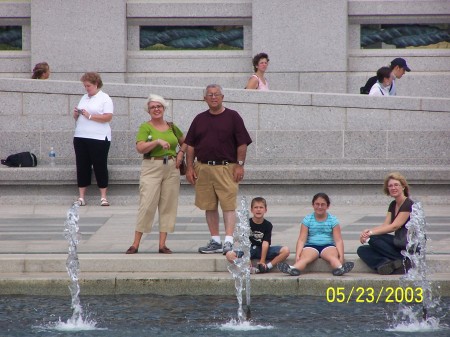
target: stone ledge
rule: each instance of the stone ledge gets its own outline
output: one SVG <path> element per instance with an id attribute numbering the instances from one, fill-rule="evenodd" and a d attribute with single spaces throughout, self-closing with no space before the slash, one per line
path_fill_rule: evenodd
<path id="1" fill-rule="evenodd" d="M 334 166 L 328 165 L 246 165 L 246 174 L 242 185 L 262 184 L 266 185 L 301 184 L 317 183 L 326 184 L 361 184 L 378 185 L 387 173 L 394 171 L 398 171 L 408 177 L 409 183 L 419 185 L 450 184 L 450 168 L 446 165 L 415 166 L 373 165 L 338 165 Z M 31 168 L 20 168 L 0 167 L 0 185 L 76 185 L 76 170 L 74 165 L 58 165 L 54 167 L 44 165 Z M 110 184 L 130 184 L 135 185 L 139 184 L 140 165 L 109 165 L 110 179 Z M 187 184 L 186 180 L 182 177 L 182 183 Z"/>
<path id="2" fill-rule="evenodd" d="M 215 2 L 193 1 L 189 1 L 187 4 L 186 1 L 176 1 L 168 3 L 130 2 L 127 3 L 127 18 L 168 18 L 166 17 L 173 18 L 194 18 L 198 20 L 199 14 L 200 12 L 202 17 L 211 18 L 218 18 L 229 17 L 233 18 L 242 17 L 251 17 L 252 13 L 252 2 L 247 0 L 233 1 L 226 0 L 220 1 L 213 1 Z"/>
<path id="3" fill-rule="evenodd" d="M 235 292 L 233 280 L 229 272 L 207 273 L 177 273 L 82 273 L 79 282 L 82 295 L 157 294 L 169 296 L 186 295 L 222 295 L 233 296 Z M 269 273 L 251 276 L 251 295 L 262 295 L 319 296 L 325 299 L 327 288 L 343 287 L 348 294 L 352 288 L 362 287 L 366 288 L 371 287 L 377 294 L 382 288 L 390 287 L 395 288 L 399 286 L 399 275 L 391 275 L 385 276 L 373 274 L 355 273 L 347 274 L 341 277 L 335 277 L 329 274 L 312 273 L 294 277 L 279 273 Z M 51 273 L 42 275 L 14 275 L 2 274 L 0 281 L 0 295 L 27 295 L 66 296 L 70 294 L 68 288 L 70 282 L 67 273 Z M 449 273 L 431 275 L 430 280 L 434 287 L 439 285 L 439 296 L 450 296 L 450 283 Z"/>
<path id="4" fill-rule="evenodd" d="M 432 111 L 450 112 L 449 98 L 417 97 L 390 97 L 390 99 L 379 99 L 379 97 L 368 97 L 367 95 L 353 94 L 320 93 L 285 91 L 255 92 L 247 90 L 227 88 L 225 92 L 226 96 L 226 102 L 230 104 L 238 103 L 255 104 L 283 105 L 300 106 L 336 107 L 348 108 L 400 110 L 413 111 L 423 111 L 423 104 Z M 171 100 L 201 101 L 203 87 L 133 84 L 105 83 L 105 90 L 112 98 L 136 98 L 145 99 L 150 91 L 160 92 L 167 98 Z M 78 81 L 67 81 L 57 80 L 35 81 L 30 79 L 12 78 L 3 78 L 0 82 L 0 92 L 14 92 L 22 94 L 35 93 L 73 95 L 82 95 L 82 89 Z"/>

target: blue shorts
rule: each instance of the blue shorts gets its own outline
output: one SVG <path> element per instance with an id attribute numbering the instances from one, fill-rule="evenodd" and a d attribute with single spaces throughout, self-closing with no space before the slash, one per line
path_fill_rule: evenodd
<path id="1" fill-rule="evenodd" d="M 320 258 L 322 251 L 329 247 L 335 247 L 335 245 L 333 244 L 328 244 L 324 245 L 305 245 L 303 249 L 308 248 L 310 248 L 316 250 L 318 253 Z"/>
<path id="2" fill-rule="evenodd" d="M 273 259 L 280 254 L 280 250 L 282 249 L 282 246 L 269 246 L 269 247 L 266 258 L 267 260 L 271 260 Z M 251 246 L 250 251 L 250 258 L 253 259 L 260 259 L 261 257 L 262 247 L 260 246 Z"/>

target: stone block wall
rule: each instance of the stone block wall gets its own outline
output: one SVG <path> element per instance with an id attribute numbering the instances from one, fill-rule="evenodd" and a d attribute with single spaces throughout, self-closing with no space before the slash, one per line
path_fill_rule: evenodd
<path id="1" fill-rule="evenodd" d="M 312 195 L 320 190 L 329 193 L 337 204 L 386 204 L 380 188 L 383 177 L 390 171 L 401 171 L 413 185 L 414 196 L 431 204 L 448 204 L 450 180 L 450 99 L 436 98 L 373 97 L 359 95 L 288 92 L 277 91 L 263 92 L 248 91 L 241 89 L 225 89 L 225 105 L 240 112 L 253 140 L 248 150 L 245 179 L 240 192 L 247 196 L 268 195 L 274 204 L 308 204 Z M 70 203 L 76 194 L 75 160 L 72 142 L 75 124 L 71 112 L 85 91 L 80 82 L 47 80 L 41 81 L 26 79 L 2 79 L 0 86 L 0 157 L 23 151 L 33 151 L 38 157 L 38 168 L 17 168 L 0 167 L 0 202 L 19 204 L 24 202 L 41 203 Z M 110 83 L 104 83 L 104 91 L 112 97 L 115 107 L 112 123 L 112 143 L 109 157 L 110 177 L 110 198 L 115 205 L 137 204 L 140 156 L 135 149 L 135 135 L 140 124 L 148 119 L 144 106 L 149 93 L 161 94 L 171 103 L 166 116 L 186 132 L 193 118 L 208 107 L 202 98 L 203 87 L 177 87 Z M 193 204 L 193 190 L 183 179 L 180 199 L 180 203 Z M 57 152 L 57 167 L 49 167 L 48 152 L 52 145 Z M 89 202 L 96 202 L 97 197 L 91 191 Z"/>
<path id="2" fill-rule="evenodd" d="M 36 0 L 0 2 L 0 25 L 23 25 L 23 51 L 0 51 L 0 77 L 28 78 L 35 63 L 46 60 L 52 67 L 52 80 L 78 80 L 83 72 L 95 70 L 102 72 L 104 79 L 111 82 L 179 86 L 203 86 L 212 82 L 220 82 L 224 87 L 239 89 L 244 87 L 252 70 L 251 59 L 254 54 L 263 51 L 268 52 L 271 60 L 267 76 L 273 90 L 359 94 L 359 89 L 381 66 L 386 65 L 395 57 L 405 57 L 412 70 L 398 82 L 398 95 L 414 97 L 450 97 L 450 49 L 360 49 L 360 24 L 421 24 L 446 23 L 450 14 L 450 3 L 445 0 L 410 1 L 398 0 L 349 0 L 345 1 L 325 0 L 272 0 L 168 1 L 104 0 L 91 2 L 76 0 L 68 2 Z M 244 49 L 236 51 L 205 50 L 201 51 L 139 51 L 139 25 L 190 26 L 200 25 L 240 25 L 244 31 Z"/>
<path id="3" fill-rule="evenodd" d="M 406 165 L 450 164 L 450 99 L 437 98 L 373 97 L 359 95 L 286 92 L 260 92 L 232 89 L 225 89 L 225 105 L 240 112 L 251 135 L 254 143 L 249 147 L 248 162 L 258 164 L 347 164 L 356 165 L 369 164 L 380 165 L 385 164 Z M 39 159 L 45 163 L 49 147 L 55 147 L 59 161 L 74 163 L 72 144 L 74 122 L 70 113 L 85 91 L 80 82 L 18 79 L 3 79 L 0 83 L 0 134 L 1 156 L 27 150 L 35 152 Z M 186 132 L 194 116 L 208 107 L 202 99 L 202 87 L 177 87 L 105 83 L 103 90 L 112 97 L 115 107 L 114 117 L 112 122 L 113 136 L 110 158 L 111 162 L 120 164 L 139 159 L 134 147 L 134 137 L 140 123 L 148 119 L 144 106 L 149 93 L 157 93 L 167 98 L 171 104 L 166 116 Z"/>

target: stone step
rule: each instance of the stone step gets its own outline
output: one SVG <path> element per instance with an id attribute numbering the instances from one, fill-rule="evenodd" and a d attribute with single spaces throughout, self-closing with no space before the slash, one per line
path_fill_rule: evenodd
<path id="1" fill-rule="evenodd" d="M 245 178 L 240 185 L 240 193 L 247 195 L 262 195 L 272 200 L 271 204 L 309 204 L 311 196 L 320 191 L 326 190 L 336 204 L 370 205 L 387 203 L 381 191 L 383 178 L 391 171 L 399 171 L 407 177 L 416 199 L 425 201 L 429 204 L 450 204 L 450 196 L 448 192 L 450 184 L 450 170 L 448 165 L 407 165 L 403 166 L 393 165 L 352 165 L 337 163 L 335 165 L 303 165 L 299 164 L 273 165 L 246 165 Z M 18 168 L 0 167 L 0 184 L 2 191 L 0 198 L 1 203 L 14 205 L 25 204 L 44 205 L 48 204 L 59 205 L 68 205 L 76 199 L 77 191 L 75 165 L 58 165 L 54 167 L 43 165 L 33 168 Z M 109 165 L 110 179 L 108 197 L 111 205 L 136 205 L 139 201 L 139 177 L 140 167 L 137 161 L 135 165 Z M 179 204 L 193 204 L 195 190 L 183 177 L 181 181 Z M 90 204 L 99 204 L 99 198 L 89 193 L 86 201 Z"/>
<path id="2" fill-rule="evenodd" d="M 186 272 L 207 272 L 211 273 L 220 272 L 227 272 L 228 262 L 222 254 L 173 254 L 169 255 L 157 254 L 142 254 L 128 255 L 123 254 L 79 254 L 80 270 L 83 273 L 133 273 L 137 272 L 144 273 L 148 272 L 155 273 Z M 4 273 L 44 273 L 65 272 L 67 255 L 63 254 L 2 254 L 0 261 L 0 270 Z M 445 255 L 432 255 L 427 257 L 427 264 L 431 272 L 440 272 L 450 270 L 450 259 Z M 346 254 L 346 261 L 353 261 L 355 266 L 352 272 L 361 273 L 373 273 L 359 258 L 356 254 Z M 319 259 L 306 268 L 306 273 L 314 272 L 329 273 L 332 268 L 324 261 Z M 294 263 L 294 256 L 292 253 L 287 261 L 290 265 Z M 275 267 L 273 271 L 278 272 Z"/>
<path id="3" fill-rule="evenodd" d="M 138 272 L 128 273 L 106 272 L 81 272 L 79 282 L 82 296 L 90 295 L 153 294 L 169 296 L 184 295 L 220 295 L 231 296 L 235 295 L 234 281 L 229 272 Z M 390 293 L 396 290 L 400 294 L 408 287 L 412 287 L 414 291 L 418 288 L 417 284 L 401 281 L 399 275 L 380 275 L 372 273 L 352 272 L 340 277 L 333 276 L 329 273 L 313 272 L 294 277 L 281 273 L 271 273 L 251 275 L 251 295 L 300 296 L 308 295 L 321 297 L 326 301 L 330 291 L 335 294 L 338 290 L 346 295 L 346 299 L 352 295 L 351 301 L 355 301 L 358 295 L 362 295 L 362 299 L 368 298 L 369 292 L 380 296 L 380 301 L 384 301 Z M 70 293 L 68 287 L 70 280 L 67 273 L 59 272 L 45 273 L 2 273 L 0 280 L 0 295 L 28 295 L 51 296 L 66 296 L 70 299 Z M 450 296 L 450 273 L 445 273 L 431 275 L 428 279 L 431 283 L 434 291 L 441 296 Z"/>
<path id="4" fill-rule="evenodd" d="M 228 263 L 222 254 L 205 255 L 192 253 L 166 255 L 141 253 L 134 255 L 123 254 L 79 254 L 80 269 L 79 282 L 82 295 L 154 294 L 163 295 L 223 295 L 232 296 L 235 292 L 233 279 L 227 268 Z M 376 293 L 383 293 L 382 298 L 387 296 L 386 288 L 417 287 L 414 283 L 400 283 L 400 275 L 379 275 L 373 272 L 354 254 L 346 254 L 346 260 L 355 262 L 355 268 L 349 273 L 341 277 L 334 277 L 330 272 L 330 268 L 326 262 L 319 260 L 310 265 L 304 273 L 298 277 L 292 277 L 275 270 L 270 273 L 251 275 L 251 295 L 284 295 L 299 296 L 308 295 L 325 297 L 330 289 L 340 287 L 348 296 L 354 290 L 366 291 L 372 290 Z M 0 295 L 36 295 L 69 296 L 70 279 L 65 268 L 67 254 L 0 254 Z M 427 261 L 430 271 L 428 278 L 441 296 L 450 296 L 450 260 L 446 254 L 428 256 Z M 294 260 L 292 253 L 287 262 L 292 264 Z"/>

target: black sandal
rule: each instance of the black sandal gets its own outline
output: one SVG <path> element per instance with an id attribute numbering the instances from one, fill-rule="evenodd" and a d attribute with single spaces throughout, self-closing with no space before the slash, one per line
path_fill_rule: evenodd
<path id="1" fill-rule="evenodd" d="M 138 248 L 134 247 L 135 246 L 130 246 L 126 252 L 126 254 L 134 254 L 138 253 Z"/>

